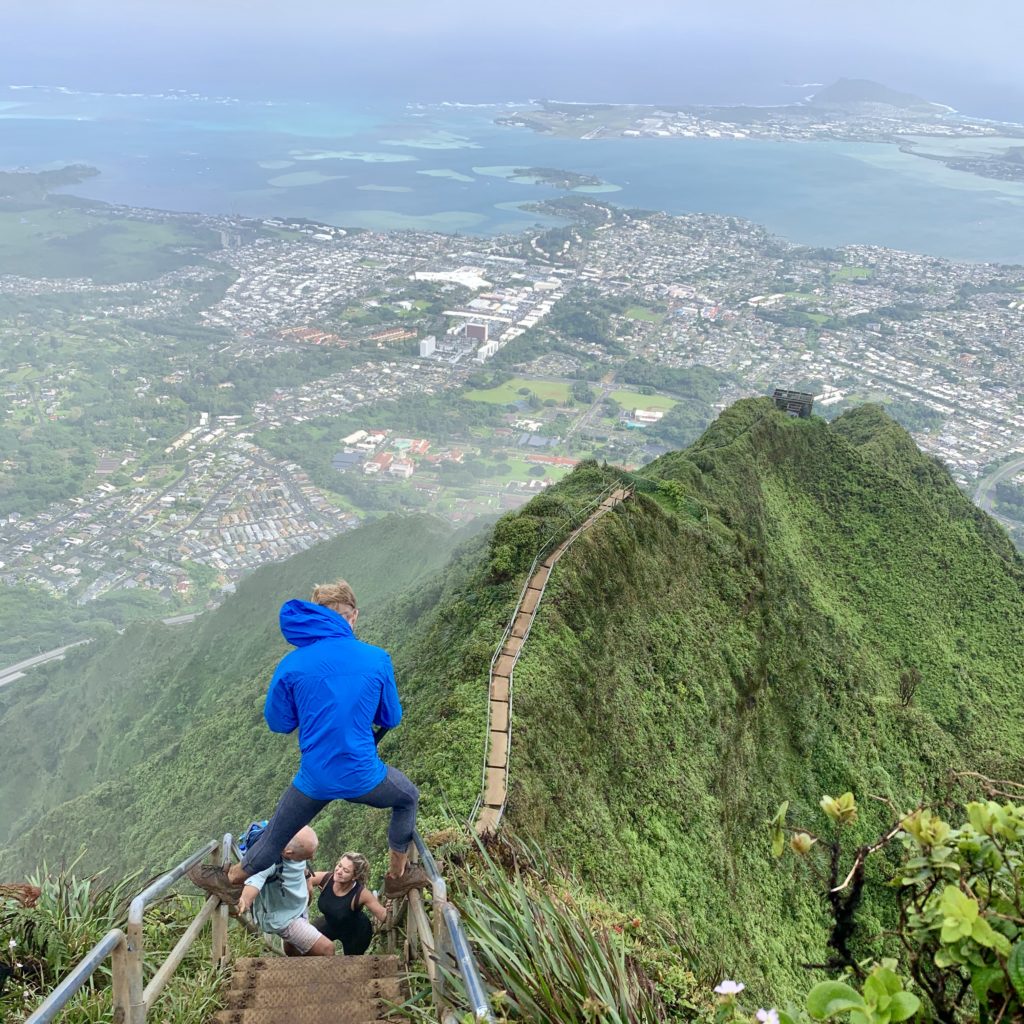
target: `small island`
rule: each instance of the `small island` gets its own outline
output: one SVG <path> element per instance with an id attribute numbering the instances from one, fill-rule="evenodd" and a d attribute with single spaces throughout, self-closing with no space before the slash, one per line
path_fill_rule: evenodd
<path id="1" fill-rule="evenodd" d="M 601 179 L 593 175 L 547 167 L 531 167 L 527 168 L 516 168 L 513 173 L 513 177 L 519 179 L 532 179 L 535 184 L 541 184 L 565 190 L 570 190 L 585 187 L 595 187 L 605 184 Z"/>

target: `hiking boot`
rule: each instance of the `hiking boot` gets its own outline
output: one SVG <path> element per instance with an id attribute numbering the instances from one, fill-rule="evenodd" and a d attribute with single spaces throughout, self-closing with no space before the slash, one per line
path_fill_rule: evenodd
<path id="1" fill-rule="evenodd" d="M 229 882 L 227 870 L 220 866 L 203 863 L 195 865 L 187 871 L 187 877 L 199 888 L 216 897 L 229 906 L 237 905 L 244 886 L 240 883 Z"/>
<path id="2" fill-rule="evenodd" d="M 408 863 L 404 872 L 400 877 L 394 878 L 389 875 L 385 875 L 384 896 L 390 899 L 396 899 L 406 895 L 413 889 L 422 889 L 431 886 L 430 879 L 420 864 Z"/>

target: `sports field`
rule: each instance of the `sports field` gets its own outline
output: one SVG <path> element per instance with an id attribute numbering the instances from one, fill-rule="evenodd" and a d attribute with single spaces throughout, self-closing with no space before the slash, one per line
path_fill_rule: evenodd
<path id="1" fill-rule="evenodd" d="M 542 401 L 552 399 L 560 403 L 566 402 L 571 394 L 570 385 L 558 381 L 528 380 L 521 378 L 513 378 L 498 387 L 482 390 L 469 391 L 463 394 L 466 399 L 502 405 L 512 404 L 529 396 L 518 393 L 524 388 Z"/>

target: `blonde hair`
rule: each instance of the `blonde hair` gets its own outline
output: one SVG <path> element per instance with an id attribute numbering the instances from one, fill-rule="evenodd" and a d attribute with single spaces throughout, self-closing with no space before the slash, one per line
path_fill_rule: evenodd
<path id="1" fill-rule="evenodd" d="M 341 860 L 348 859 L 352 862 L 353 868 L 353 877 L 354 881 L 367 885 L 369 878 L 370 865 L 366 857 L 359 852 L 351 851 L 342 854 L 338 859 L 338 864 Z"/>
<path id="2" fill-rule="evenodd" d="M 314 585 L 311 598 L 312 602 L 329 608 L 340 614 L 344 617 L 348 617 L 356 612 L 357 606 L 354 593 L 350 585 L 343 578 L 331 583 Z"/>

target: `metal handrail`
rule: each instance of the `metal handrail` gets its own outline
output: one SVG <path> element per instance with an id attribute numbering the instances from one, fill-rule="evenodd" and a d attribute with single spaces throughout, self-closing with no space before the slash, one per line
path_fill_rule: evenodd
<path id="1" fill-rule="evenodd" d="M 521 606 L 532 581 L 538 566 L 551 552 L 563 538 L 598 509 L 608 497 L 623 485 L 622 481 L 612 481 L 589 503 L 571 514 L 556 525 L 542 542 L 527 572 L 524 584 L 499 642 L 496 647 L 488 668 L 488 695 L 484 737 L 484 747 L 480 790 L 469 817 L 470 822 L 475 821 L 481 808 L 487 785 L 487 762 L 490 749 L 490 732 L 491 712 L 490 685 L 496 663 L 501 654 L 513 628 Z M 509 711 L 505 734 L 511 740 L 511 701 L 512 695 L 510 686 L 509 697 Z M 506 758 L 510 758 L 511 746 L 509 742 Z"/>
<path id="2" fill-rule="evenodd" d="M 211 840 L 148 886 L 130 902 L 127 929 L 112 928 L 59 983 L 27 1020 L 25 1024 L 50 1024 L 107 958 L 112 956 L 113 1024 L 145 1024 L 147 1014 L 209 919 L 213 921 L 213 964 L 223 966 L 227 958 L 228 907 L 211 895 L 145 988 L 143 984 L 143 920 L 146 907 L 169 890 L 194 865 L 213 852 L 225 866 L 237 849 L 228 833 L 221 841 Z M 436 1008 L 441 1017 L 447 1019 L 436 966 L 443 956 L 450 958 L 464 982 L 474 1020 L 494 1024 L 494 1020 L 475 958 L 464 932 L 457 909 L 448 901 L 446 884 L 433 857 L 418 833 L 414 833 L 415 852 L 430 880 L 434 917 L 432 933 L 421 902 L 416 916 L 410 914 L 410 929 L 427 927 L 420 937 L 426 957 L 430 958 Z"/>
<path id="3" fill-rule="evenodd" d="M 434 915 L 434 931 L 432 936 L 419 936 L 424 947 L 432 947 L 427 955 L 432 955 L 438 963 L 442 950 L 450 956 L 464 983 L 474 1020 L 494 1024 L 494 1018 L 478 966 L 463 928 L 458 910 L 448 901 L 446 884 L 437 867 L 435 860 L 418 832 L 414 832 L 414 844 L 421 863 L 431 883 Z M 433 977 L 436 1009 L 444 1016 L 443 998 Z M 414 926 L 411 914 L 410 927 Z"/>
<path id="4" fill-rule="evenodd" d="M 124 1013 L 127 1003 L 125 992 L 119 1004 L 116 991 L 116 979 L 124 976 L 127 958 L 127 947 L 125 933 L 118 927 L 109 931 L 85 956 L 27 1019 L 26 1024 L 46 1024 L 54 1020 L 72 998 L 88 981 L 97 968 L 111 955 L 114 960 L 115 990 L 114 1008 L 116 1016 L 119 1007 Z"/>
<path id="5" fill-rule="evenodd" d="M 108 957 L 112 956 L 113 1018 L 115 1024 L 145 1024 L 147 1014 L 207 921 L 213 919 L 213 963 L 221 967 L 227 959 L 227 936 L 228 908 L 214 897 L 209 898 L 147 986 L 143 989 L 143 918 L 146 907 L 169 890 L 190 868 L 212 852 L 218 852 L 220 863 L 227 864 L 232 847 L 231 835 L 225 835 L 221 841 L 211 840 L 175 867 L 158 878 L 131 901 L 125 931 L 115 928 L 108 932 L 42 1002 L 27 1020 L 25 1024 L 49 1024 Z"/>

